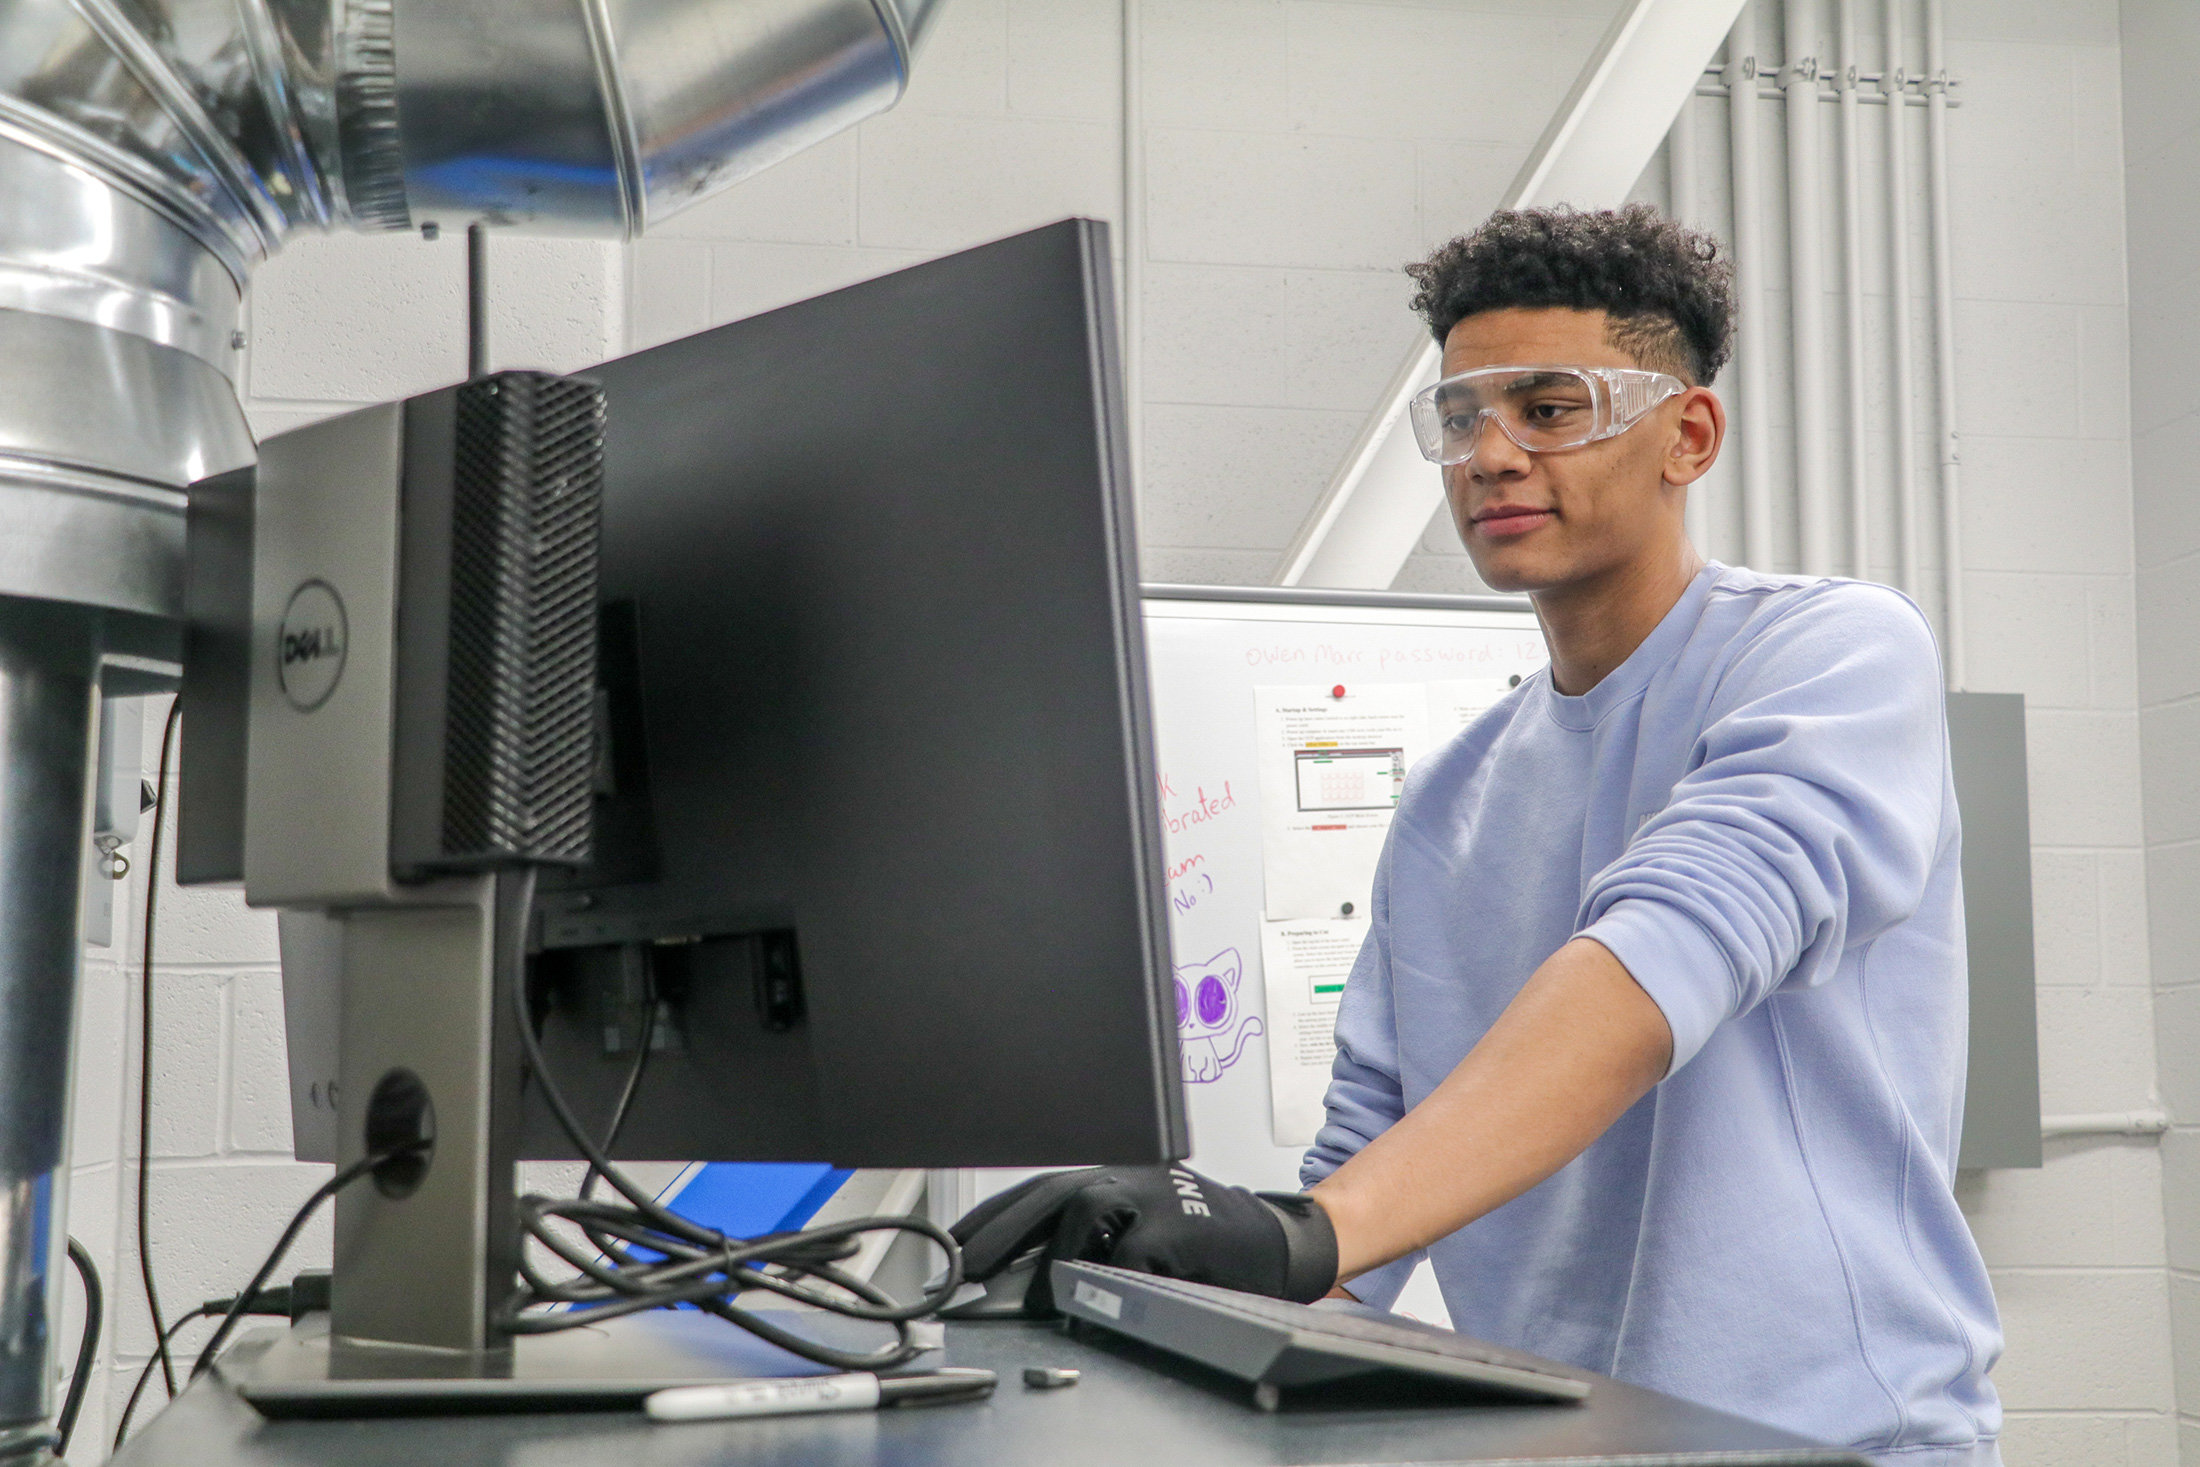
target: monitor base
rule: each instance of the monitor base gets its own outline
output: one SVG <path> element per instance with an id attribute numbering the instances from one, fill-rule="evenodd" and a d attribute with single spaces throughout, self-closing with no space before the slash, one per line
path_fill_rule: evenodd
<path id="1" fill-rule="evenodd" d="M 229 1349 L 214 1366 L 224 1382 L 265 1417 L 322 1419 L 527 1412 L 636 1410 L 650 1393 L 664 1388 L 742 1378 L 817 1375 L 831 1372 L 708 1314 L 692 1310 L 657 1310 L 562 1333 L 521 1337 L 505 1350 L 474 1353 L 349 1340 L 330 1334 L 327 1315 L 313 1315 L 284 1331 L 258 1330 Z M 852 1349 L 873 1349 L 892 1340 L 892 1327 L 804 1310 L 774 1311 L 775 1321 L 821 1342 Z"/>

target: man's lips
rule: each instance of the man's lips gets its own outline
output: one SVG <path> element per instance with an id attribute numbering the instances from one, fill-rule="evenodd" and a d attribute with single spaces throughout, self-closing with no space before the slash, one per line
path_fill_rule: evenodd
<path id="1" fill-rule="evenodd" d="M 1472 516 L 1472 522 L 1479 532 L 1490 538 L 1514 538 L 1529 533 L 1555 518 L 1555 512 L 1549 509 L 1529 506 L 1502 505 L 1486 508 Z"/>

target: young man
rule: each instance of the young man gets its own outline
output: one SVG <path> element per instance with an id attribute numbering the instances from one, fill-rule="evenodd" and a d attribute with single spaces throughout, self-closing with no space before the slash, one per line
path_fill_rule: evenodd
<path id="1" fill-rule="evenodd" d="M 1188 1213 L 1163 1169 L 1107 1168 L 1040 1179 L 974 1213 L 961 1228 L 983 1268 L 1014 1243 L 1302 1299 L 1342 1281 L 1362 1300 L 1388 1305 L 1418 1258 L 1430 1258 L 1457 1328 L 1916 1467 L 1996 1464 L 1998 1323 L 1985 1271 L 1950 1191 L 1962 1102 L 1967 1011 L 1958 836 L 1936 646 L 1916 606 L 1886 588 L 1706 565 L 1683 530 L 1685 492 L 1715 461 L 1726 425 L 1710 383 L 1729 351 L 1729 276 L 1714 244 L 1638 206 L 1614 213 L 1503 213 L 1414 268 L 1418 308 L 1443 346 L 1443 379 L 1414 405 L 1415 424 L 1482 579 L 1532 597 L 1552 663 L 1410 775 L 1375 881 L 1371 934 L 1344 993 L 1327 1121 L 1305 1163 L 1306 1195 L 1268 1198 L 1198 1178 L 1202 1209 Z"/>

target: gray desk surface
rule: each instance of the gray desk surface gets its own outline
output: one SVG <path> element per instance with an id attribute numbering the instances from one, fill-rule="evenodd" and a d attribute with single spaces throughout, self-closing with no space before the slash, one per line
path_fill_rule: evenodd
<path id="1" fill-rule="evenodd" d="M 1156 1467 L 1187 1462 L 1213 1467 L 1321 1464 L 1557 1463 L 1720 1467 L 1863 1466 L 1862 1458 L 1809 1445 L 1785 1433 L 1615 1382 L 1603 1382 L 1583 1406 L 1293 1407 L 1268 1415 L 1251 1408 L 1248 1388 L 1124 1341 L 1037 1323 L 998 1322 L 950 1325 L 946 1354 L 927 1361 L 993 1368 L 1001 1387 L 986 1403 L 844 1415 L 671 1425 L 652 1425 L 637 1413 L 267 1422 L 211 1376 L 193 1386 L 142 1430 L 114 1460 L 119 1467 L 573 1467 L 598 1463 L 624 1467 L 992 1467 L 1028 1463 L 1060 1467 Z M 1078 1385 L 1049 1392 L 1027 1389 L 1020 1372 L 1030 1365 L 1070 1366 L 1083 1372 Z"/>

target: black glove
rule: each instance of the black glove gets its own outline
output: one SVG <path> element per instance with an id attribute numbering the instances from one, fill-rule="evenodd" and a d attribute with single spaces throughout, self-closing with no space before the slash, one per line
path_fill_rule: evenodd
<path id="1" fill-rule="evenodd" d="M 973 1209 L 950 1230 L 964 1249 L 965 1277 L 983 1282 L 1042 1244 L 1045 1253 L 1026 1299 L 1031 1314 L 1053 1313 L 1047 1264 L 1056 1258 L 1089 1261 L 1305 1303 L 1325 1296 L 1335 1284 L 1338 1258 L 1335 1234 L 1325 1211 L 1306 1194 L 1258 1193 L 1212 1181 L 1179 1165 L 1094 1168 L 1035 1177 Z"/>

